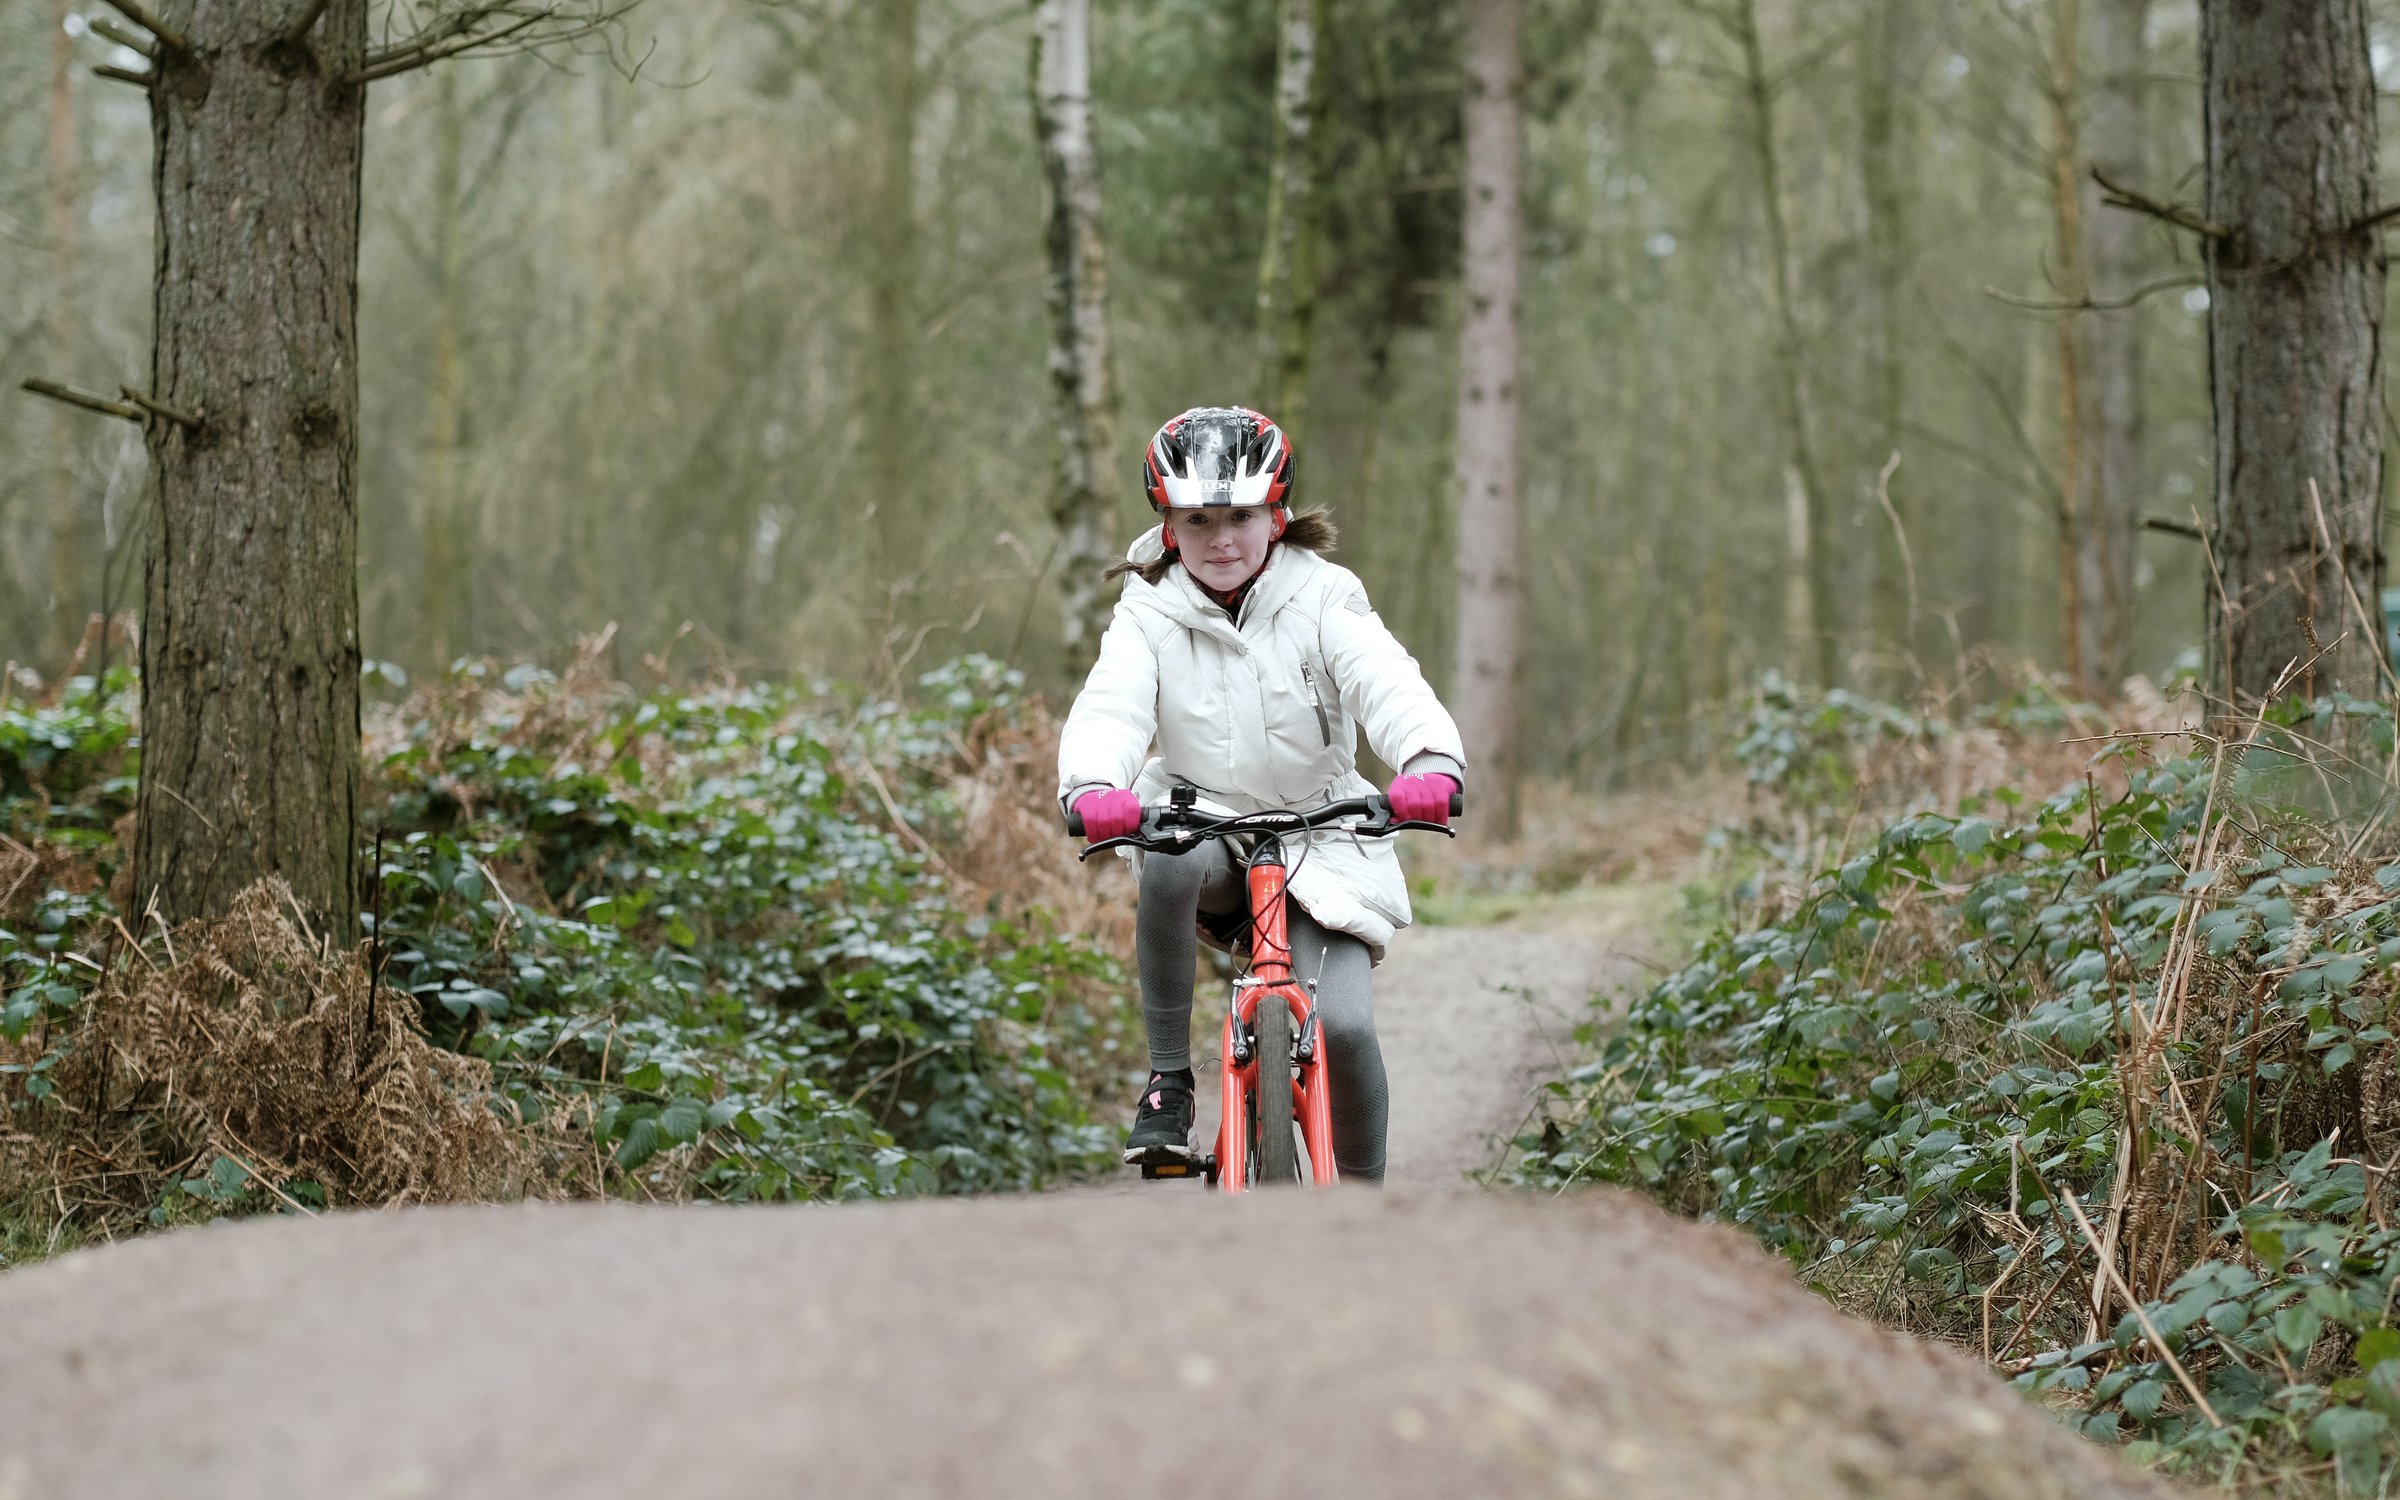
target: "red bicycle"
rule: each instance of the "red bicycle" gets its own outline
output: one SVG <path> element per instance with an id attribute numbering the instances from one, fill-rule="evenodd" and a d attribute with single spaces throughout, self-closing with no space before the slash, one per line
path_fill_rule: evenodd
<path id="1" fill-rule="evenodd" d="M 1293 973 L 1286 914 L 1287 867 L 1281 838 L 1358 818 L 1341 829 L 1352 837 L 1385 837 L 1412 828 L 1456 835 L 1446 823 L 1393 819 L 1387 797 L 1378 793 L 1306 810 L 1271 810 L 1226 817 L 1200 813 L 1194 788 L 1176 787 L 1167 806 L 1146 806 L 1136 834 L 1088 844 L 1078 858 L 1125 846 L 1163 854 L 1187 854 L 1209 839 L 1250 840 L 1243 863 L 1250 908 L 1246 972 L 1233 983 L 1223 1025 L 1220 1123 L 1214 1150 L 1197 1158 L 1174 1151 L 1155 1151 L 1140 1162 L 1144 1179 L 1201 1177 L 1228 1193 L 1304 1180 L 1320 1188 L 1337 1182 L 1331 1139 L 1331 1094 L 1324 1045 L 1315 1013 L 1314 981 L 1300 981 Z M 1082 836 L 1082 817 L 1067 813 L 1068 833 Z M 1454 793 L 1449 812 L 1459 814 L 1462 799 Z"/>

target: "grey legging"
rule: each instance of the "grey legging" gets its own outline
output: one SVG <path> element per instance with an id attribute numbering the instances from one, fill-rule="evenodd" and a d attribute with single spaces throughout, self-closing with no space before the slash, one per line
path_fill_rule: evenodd
<path id="1" fill-rule="evenodd" d="M 1316 1009 L 1327 1048 L 1335 1161 L 1343 1178 L 1379 1182 L 1384 1174 L 1388 1106 L 1386 1076 L 1372 1017 L 1370 951 L 1357 937 L 1323 928 L 1295 902 L 1286 903 L 1296 979 L 1317 982 Z M 1199 921 L 1206 916 L 1213 931 L 1238 926 L 1248 915 L 1241 869 L 1220 840 L 1184 855 L 1143 855 L 1137 922 L 1137 955 L 1151 1065 L 1160 1072 L 1191 1069 L 1190 1034 Z"/>

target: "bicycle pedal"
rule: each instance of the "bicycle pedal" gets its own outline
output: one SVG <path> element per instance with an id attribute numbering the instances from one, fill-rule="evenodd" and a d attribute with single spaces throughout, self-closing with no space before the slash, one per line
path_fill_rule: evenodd
<path id="1" fill-rule="evenodd" d="M 1203 1177 L 1206 1170 L 1200 1162 L 1189 1160 L 1168 1160 L 1164 1161 L 1145 1161 L 1141 1163 L 1141 1175 L 1144 1180 L 1176 1180 Z"/>

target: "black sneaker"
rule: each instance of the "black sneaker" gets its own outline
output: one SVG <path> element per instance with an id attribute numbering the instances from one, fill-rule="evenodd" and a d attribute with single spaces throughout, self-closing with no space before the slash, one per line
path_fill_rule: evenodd
<path id="1" fill-rule="evenodd" d="M 1194 1155 L 1192 1140 L 1196 1114 L 1194 1074 L 1186 1071 L 1171 1073 L 1153 1072 L 1139 1100 L 1135 1122 L 1126 1140 L 1122 1160 L 1129 1164 L 1161 1160 L 1191 1160 Z"/>

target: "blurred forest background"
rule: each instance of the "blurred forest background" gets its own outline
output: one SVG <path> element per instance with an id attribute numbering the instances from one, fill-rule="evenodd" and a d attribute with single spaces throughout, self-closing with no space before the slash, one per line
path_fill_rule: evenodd
<path id="1" fill-rule="evenodd" d="M 1527 770 L 1598 783 L 1683 757 L 1761 670 L 1877 690 L 1993 681 L 1992 664 L 2030 661 L 2103 691 L 2126 672 L 2160 673 L 2201 644 L 2204 556 L 2190 530 L 2210 501 L 2205 295 L 2189 237 L 2099 203 L 2095 160 L 2166 198 L 2198 195 L 2201 118 L 2193 5 L 2175 0 L 1535 0 L 1527 16 L 1523 407 Z M 553 658 L 613 620 L 624 668 L 677 642 L 675 662 L 889 681 L 972 648 L 1011 659 L 1052 690 L 1074 681 L 1061 640 L 1045 187 L 1029 87 L 1032 17 L 1023 0 L 677 0 L 640 6 L 616 49 L 461 61 L 381 83 L 370 99 L 362 251 L 361 585 L 365 655 L 420 675 L 470 653 Z M 1115 383 L 1110 548 L 1149 524 L 1133 475 L 1143 438 L 1185 405 L 1239 401 L 1269 408 L 1296 437 L 1302 500 L 1333 508 L 1349 563 L 1440 684 L 1452 650 L 1462 65 L 1458 6 L 1428 0 L 1094 0 L 1093 78 Z M 9 0 L 0 19 L 0 368 L 104 391 L 147 378 L 153 238 L 147 101 L 91 67 L 136 60 L 98 35 L 83 0 Z M 96 613 L 139 604 L 144 454 L 140 430 L 12 392 L 0 404 L 0 657 L 57 672 Z M 1279 33 L 1300 8 L 1318 27 L 1307 161 L 1315 185 L 1283 286 L 1270 284 Z M 2074 574 L 2103 503 L 2132 538 L 2121 602 Z M 2400 36 L 2400 4 L 2381 4 L 2376 35 Z"/>

